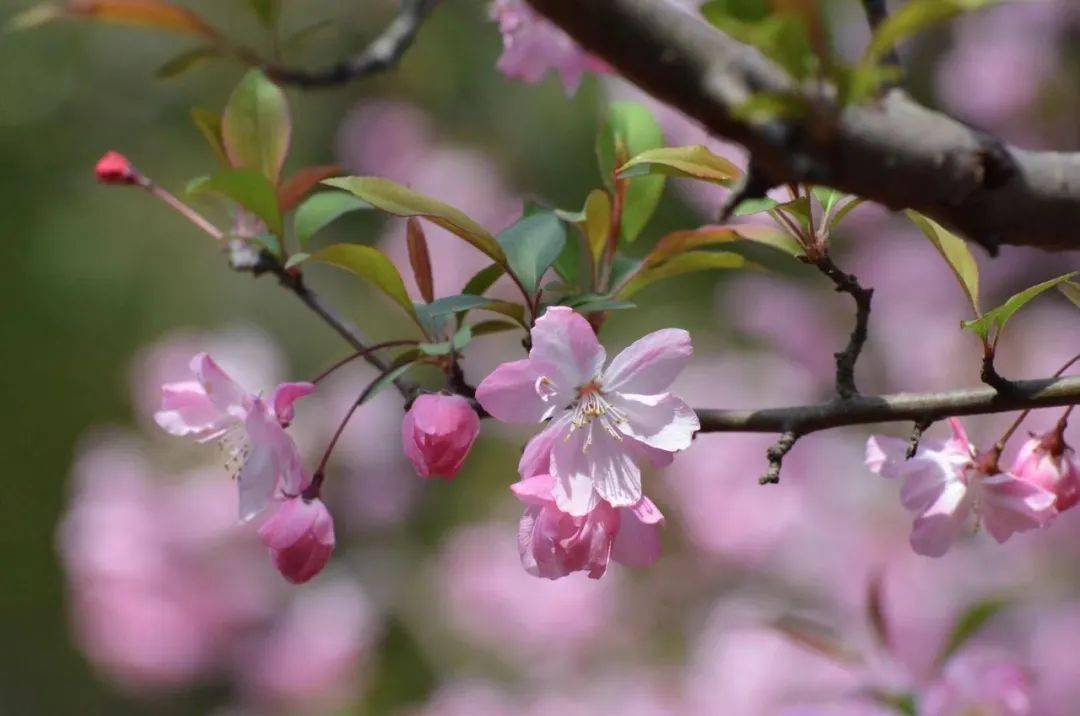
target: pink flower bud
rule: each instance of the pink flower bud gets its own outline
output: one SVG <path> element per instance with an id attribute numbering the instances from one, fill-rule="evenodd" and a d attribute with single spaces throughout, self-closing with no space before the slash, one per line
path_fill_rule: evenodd
<path id="1" fill-rule="evenodd" d="M 318 499 L 307 500 L 302 497 L 293 497 L 282 502 L 276 513 L 259 528 L 258 533 L 263 542 L 268 548 L 275 567 L 290 582 L 298 584 L 308 581 L 322 570 L 328 561 L 335 547 L 333 519 L 322 501 Z"/>
<path id="2" fill-rule="evenodd" d="M 1069 448 L 1062 443 L 1060 435 L 1055 431 L 1045 435 L 1031 438 L 1022 445 L 1010 472 L 1020 479 L 1048 490 L 1056 495 L 1055 506 L 1058 512 L 1063 512 L 1080 502 L 1080 469 Z"/>
<path id="3" fill-rule="evenodd" d="M 97 163 L 95 169 L 96 179 L 101 183 L 115 185 L 130 185 L 138 183 L 140 176 L 138 172 L 126 157 L 114 151 L 108 151 Z"/>
<path id="4" fill-rule="evenodd" d="M 402 421 L 402 439 L 404 452 L 419 476 L 453 478 L 460 469 L 477 437 L 479 430 L 479 418 L 467 400 L 460 395 L 426 394 L 418 397 Z"/>

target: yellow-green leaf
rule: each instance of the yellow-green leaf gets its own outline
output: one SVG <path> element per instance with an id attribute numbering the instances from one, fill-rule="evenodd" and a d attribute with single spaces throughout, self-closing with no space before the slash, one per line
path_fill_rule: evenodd
<path id="1" fill-rule="evenodd" d="M 675 255 L 703 247 L 733 242 L 742 238 L 733 227 L 721 226 L 705 226 L 697 229 L 677 231 L 664 235 L 645 259 L 645 267 L 655 266 Z"/>
<path id="2" fill-rule="evenodd" d="M 63 18 L 65 14 L 65 10 L 54 3 L 42 3 L 22 11 L 9 18 L 5 25 L 5 30 L 11 32 L 31 29 L 55 20 Z"/>
<path id="3" fill-rule="evenodd" d="M 403 281 L 396 267 L 385 254 L 372 247 L 354 244 L 334 244 L 312 255 L 309 261 L 317 261 L 330 264 L 346 270 L 370 282 L 404 309 L 412 319 L 420 323 L 415 308 L 408 294 Z"/>
<path id="4" fill-rule="evenodd" d="M 979 316 L 979 272 L 975 260 L 963 239 L 950 232 L 935 221 L 912 210 L 906 210 L 905 214 L 924 234 L 945 260 L 967 296 L 975 313 Z"/>
<path id="5" fill-rule="evenodd" d="M 787 232 L 779 230 L 771 226 L 745 224 L 736 227 L 739 238 L 768 246 L 783 252 L 793 257 L 798 257 L 804 255 L 804 249 Z"/>
<path id="6" fill-rule="evenodd" d="M 594 189 L 587 197 L 584 209 L 584 229 L 588 245 L 594 261 L 594 265 L 599 262 L 607 244 L 611 226 L 611 203 L 609 195 L 602 189 Z"/>
<path id="7" fill-rule="evenodd" d="M 64 14 L 70 17 L 151 28 L 214 39 L 218 38 L 216 31 L 197 15 L 188 9 L 160 0 L 73 0 L 64 9 Z"/>
<path id="8" fill-rule="evenodd" d="M 248 170 L 225 170 L 213 176 L 193 182 L 189 187 L 189 193 L 212 192 L 222 195 L 234 201 L 248 211 L 260 218 L 271 232 L 280 237 L 283 233 L 282 221 L 274 189 L 262 174 Z"/>
<path id="9" fill-rule="evenodd" d="M 667 261 L 657 266 L 645 268 L 630 280 L 618 293 L 619 298 L 628 298 L 650 284 L 660 280 L 698 271 L 717 269 L 734 269 L 747 267 L 750 263 L 743 257 L 735 253 L 702 251 L 692 251 L 676 255 Z"/>
<path id="10" fill-rule="evenodd" d="M 289 148 L 291 137 L 291 122 L 288 105 L 284 93 L 259 70 L 251 70 L 243 78 L 230 97 L 222 118 L 222 137 L 225 150 L 231 164 L 235 168 L 259 171 L 276 187 Z"/>
<path id="11" fill-rule="evenodd" d="M 1080 307 L 1080 284 L 1072 281 L 1066 281 L 1058 285 L 1059 291 L 1065 295 L 1072 303 L 1078 307 Z"/>
<path id="12" fill-rule="evenodd" d="M 981 338 L 987 339 L 993 329 L 999 334 L 1011 317 L 1026 304 L 1044 292 L 1060 285 L 1077 275 L 1076 271 L 1045 281 L 1015 294 L 1008 299 L 1005 303 L 987 312 L 977 319 L 963 322 L 963 327 L 970 330 Z"/>
<path id="13" fill-rule="evenodd" d="M 208 110 L 200 108 L 195 108 L 190 111 L 191 118 L 196 127 L 211 148 L 215 155 L 223 165 L 228 165 L 228 158 L 225 151 L 222 136 L 222 122 L 220 116 Z"/>
<path id="14" fill-rule="evenodd" d="M 619 168 L 618 172 L 621 177 L 630 177 L 642 174 L 656 173 L 679 177 L 692 178 L 728 186 L 734 180 L 742 175 L 742 171 L 730 161 L 713 153 L 705 147 L 700 145 L 679 147 L 664 147 L 648 150 L 635 156 Z"/>
<path id="15" fill-rule="evenodd" d="M 494 237 L 485 229 L 459 210 L 455 208 L 388 180 L 375 177 L 343 177 L 326 180 L 324 184 L 348 191 L 379 209 L 391 214 L 404 217 L 421 216 L 462 238 L 501 265 L 506 266 L 506 256 Z"/>
<path id="16" fill-rule="evenodd" d="M 614 193 L 615 189 L 614 181 L 616 170 L 632 158 L 645 151 L 663 146 L 663 135 L 659 125 L 647 108 L 632 102 L 616 102 L 611 105 L 597 139 L 596 148 L 600 173 L 606 187 Z M 660 201 L 666 180 L 663 175 L 637 177 L 624 180 L 620 232 L 621 238 L 628 243 L 634 241 L 648 222 Z"/>
<path id="17" fill-rule="evenodd" d="M 962 13 L 998 4 L 1004 0 L 909 0 L 888 17 L 877 29 L 865 53 L 863 62 L 867 64 L 877 64 L 884 55 L 904 39 L 929 27 L 949 20 Z"/>

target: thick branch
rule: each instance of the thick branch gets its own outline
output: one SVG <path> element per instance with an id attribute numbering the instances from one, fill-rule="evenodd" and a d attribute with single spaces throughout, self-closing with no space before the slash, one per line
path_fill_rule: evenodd
<path id="1" fill-rule="evenodd" d="M 984 387 L 937 393 L 918 394 L 904 393 L 875 396 L 855 396 L 849 399 L 814 405 L 754 410 L 719 410 L 701 409 L 697 411 L 703 432 L 794 432 L 801 435 L 835 427 L 899 421 L 927 422 L 954 416 L 1007 412 L 1026 409 L 1080 404 L 1080 376 L 1067 377 L 1013 382 L 1009 393 L 1000 393 L 989 387 Z"/>
<path id="2" fill-rule="evenodd" d="M 868 325 L 871 309 L 873 289 L 864 288 L 855 276 L 839 269 L 827 253 L 814 260 L 813 264 L 835 284 L 836 291 L 849 294 L 856 305 L 856 321 L 847 345 L 843 351 L 834 354 L 836 361 L 836 376 L 835 380 L 837 391 L 841 398 L 848 398 L 857 394 L 854 371 L 857 360 L 868 337 Z"/>
<path id="3" fill-rule="evenodd" d="M 263 68 L 267 75 L 278 83 L 295 85 L 304 88 L 324 88 L 339 85 L 393 68 L 411 45 L 418 31 L 437 0 L 402 0 L 397 16 L 371 44 L 361 52 L 326 69 L 315 71 L 269 64 Z"/>
<path id="4" fill-rule="evenodd" d="M 1032 245 L 1050 249 L 1080 248 L 1080 155 L 1019 150 L 914 102 L 900 90 L 891 90 L 879 102 L 839 108 L 829 94 L 812 98 L 813 111 L 807 119 L 753 123 L 734 111 L 756 93 L 790 93 L 796 89 L 788 75 L 756 50 L 735 41 L 670 0 L 528 0 L 536 8 L 645 91 L 685 112 L 716 134 L 744 144 L 773 184 L 806 182 L 822 184 L 862 196 L 894 209 L 914 208 L 990 248 L 1000 244 Z"/>

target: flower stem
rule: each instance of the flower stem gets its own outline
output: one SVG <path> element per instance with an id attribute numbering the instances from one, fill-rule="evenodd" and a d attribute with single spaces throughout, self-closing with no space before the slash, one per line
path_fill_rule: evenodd
<path id="1" fill-rule="evenodd" d="M 191 207 L 181 201 L 169 192 L 148 179 L 144 178 L 139 185 L 208 235 L 216 241 L 220 242 L 224 241 L 224 233 Z"/>
<path id="2" fill-rule="evenodd" d="M 1023 411 L 1008 429 L 1005 433 L 994 445 L 994 450 L 999 454 L 1004 451 L 1004 446 L 1030 413 L 1030 408 Z M 1068 361 L 1052 375 L 1056 378 L 1060 376 L 1080 359 L 1079 353 Z M 1061 419 L 1061 422 L 1066 421 L 1075 404 L 1068 407 Z"/>

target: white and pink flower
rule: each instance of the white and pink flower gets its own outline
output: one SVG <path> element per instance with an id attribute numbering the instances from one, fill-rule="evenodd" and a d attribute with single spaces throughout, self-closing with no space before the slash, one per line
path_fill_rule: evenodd
<path id="1" fill-rule="evenodd" d="M 172 435 L 191 437 L 202 443 L 217 441 L 225 453 L 227 468 L 236 476 L 239 490 L 239 510 L 241 520 L 248 521 L 263 511 L 275 496 L 296 496 L 306 488 L 311 479 L 302 470 L 296 446 L 285 430 L 294 417 L 294 404 L 296 400 L 312 393 L 316 387 L 310 383 L 283 383 L 276 388 L 268 401 L 246 391 L 234 381 L 204 352 L 193 357 L 190 365 L 194 380 L 163 385 L 161 409 L 155 414 L 156 423 Z"/>
<path id="2" fill-rule="evenodd" d="M 459 395 L 440 394 L 424 394 L 417 398 L 403 419 L 401 428 L 403 451 L 420 477 L 441 477 L 449 480 L 456 476 L 468 455 L 479 433 L 479 419 L 475 411 L 466 399 Z"/>
<path id="3" fill-rule="evenodd" d="M 949 422 L 953 434 L 949 440 L 942 442 L 924 441 L 912 459 L 906 459 L 907 442 L 898 438 L 870 436 L 866 450 L 866 464 L 872 471 L 885 477 L 904 479 L 900 498 L 903 506 L 917 515 L 910 538 L 913 549 L 919 554 L 940 557 L 954 544 L 966 527 L 982 524 L 997 542 L 1003 543 L 1015 533 L 1042 527 L 1055 515 L 1053 493 L 1007 472 L 986 473 L 960 421 L 952 417 Z"/>
<path id="4" fill-rule="evenodd" d="M 522 479 L 545 473 L 555 479 L 550 493 L 557 508 L 575 518 L 590 514 L 602 501 L 614 508 L 637 507 L 643 498 L 639 460 L 648 459 L 657 467 L 669 464 L 675 452 L 687 448 L 700 425 L 694 410 L 668 390 L 693 353 L 688 332 L 678 329 L 665 329 L 649 334 L 625 349 L 604 369 L 606 354 L 589 323 L 569 308 L 558 306 L 549 308 L 531 330 L 532 347 L 528 358 L 499 365 L 477 388 L 477 400 L 494 418 L 511 423 L 532 423 L 552 419 L 551 424 L 529 442 L 518 466 Z"/>
<path id="5" fill-rule="evenodd" d="M 1056 495 L 1055 508 L 1060 513 L 1076 505 L 1080 500 L 1080 465 L 1056 430 L 1045 435 L 1033 437 L 1024 443 L 1016 457 L 1010 472 L 1020 479 L 1050 491 Z"/>

